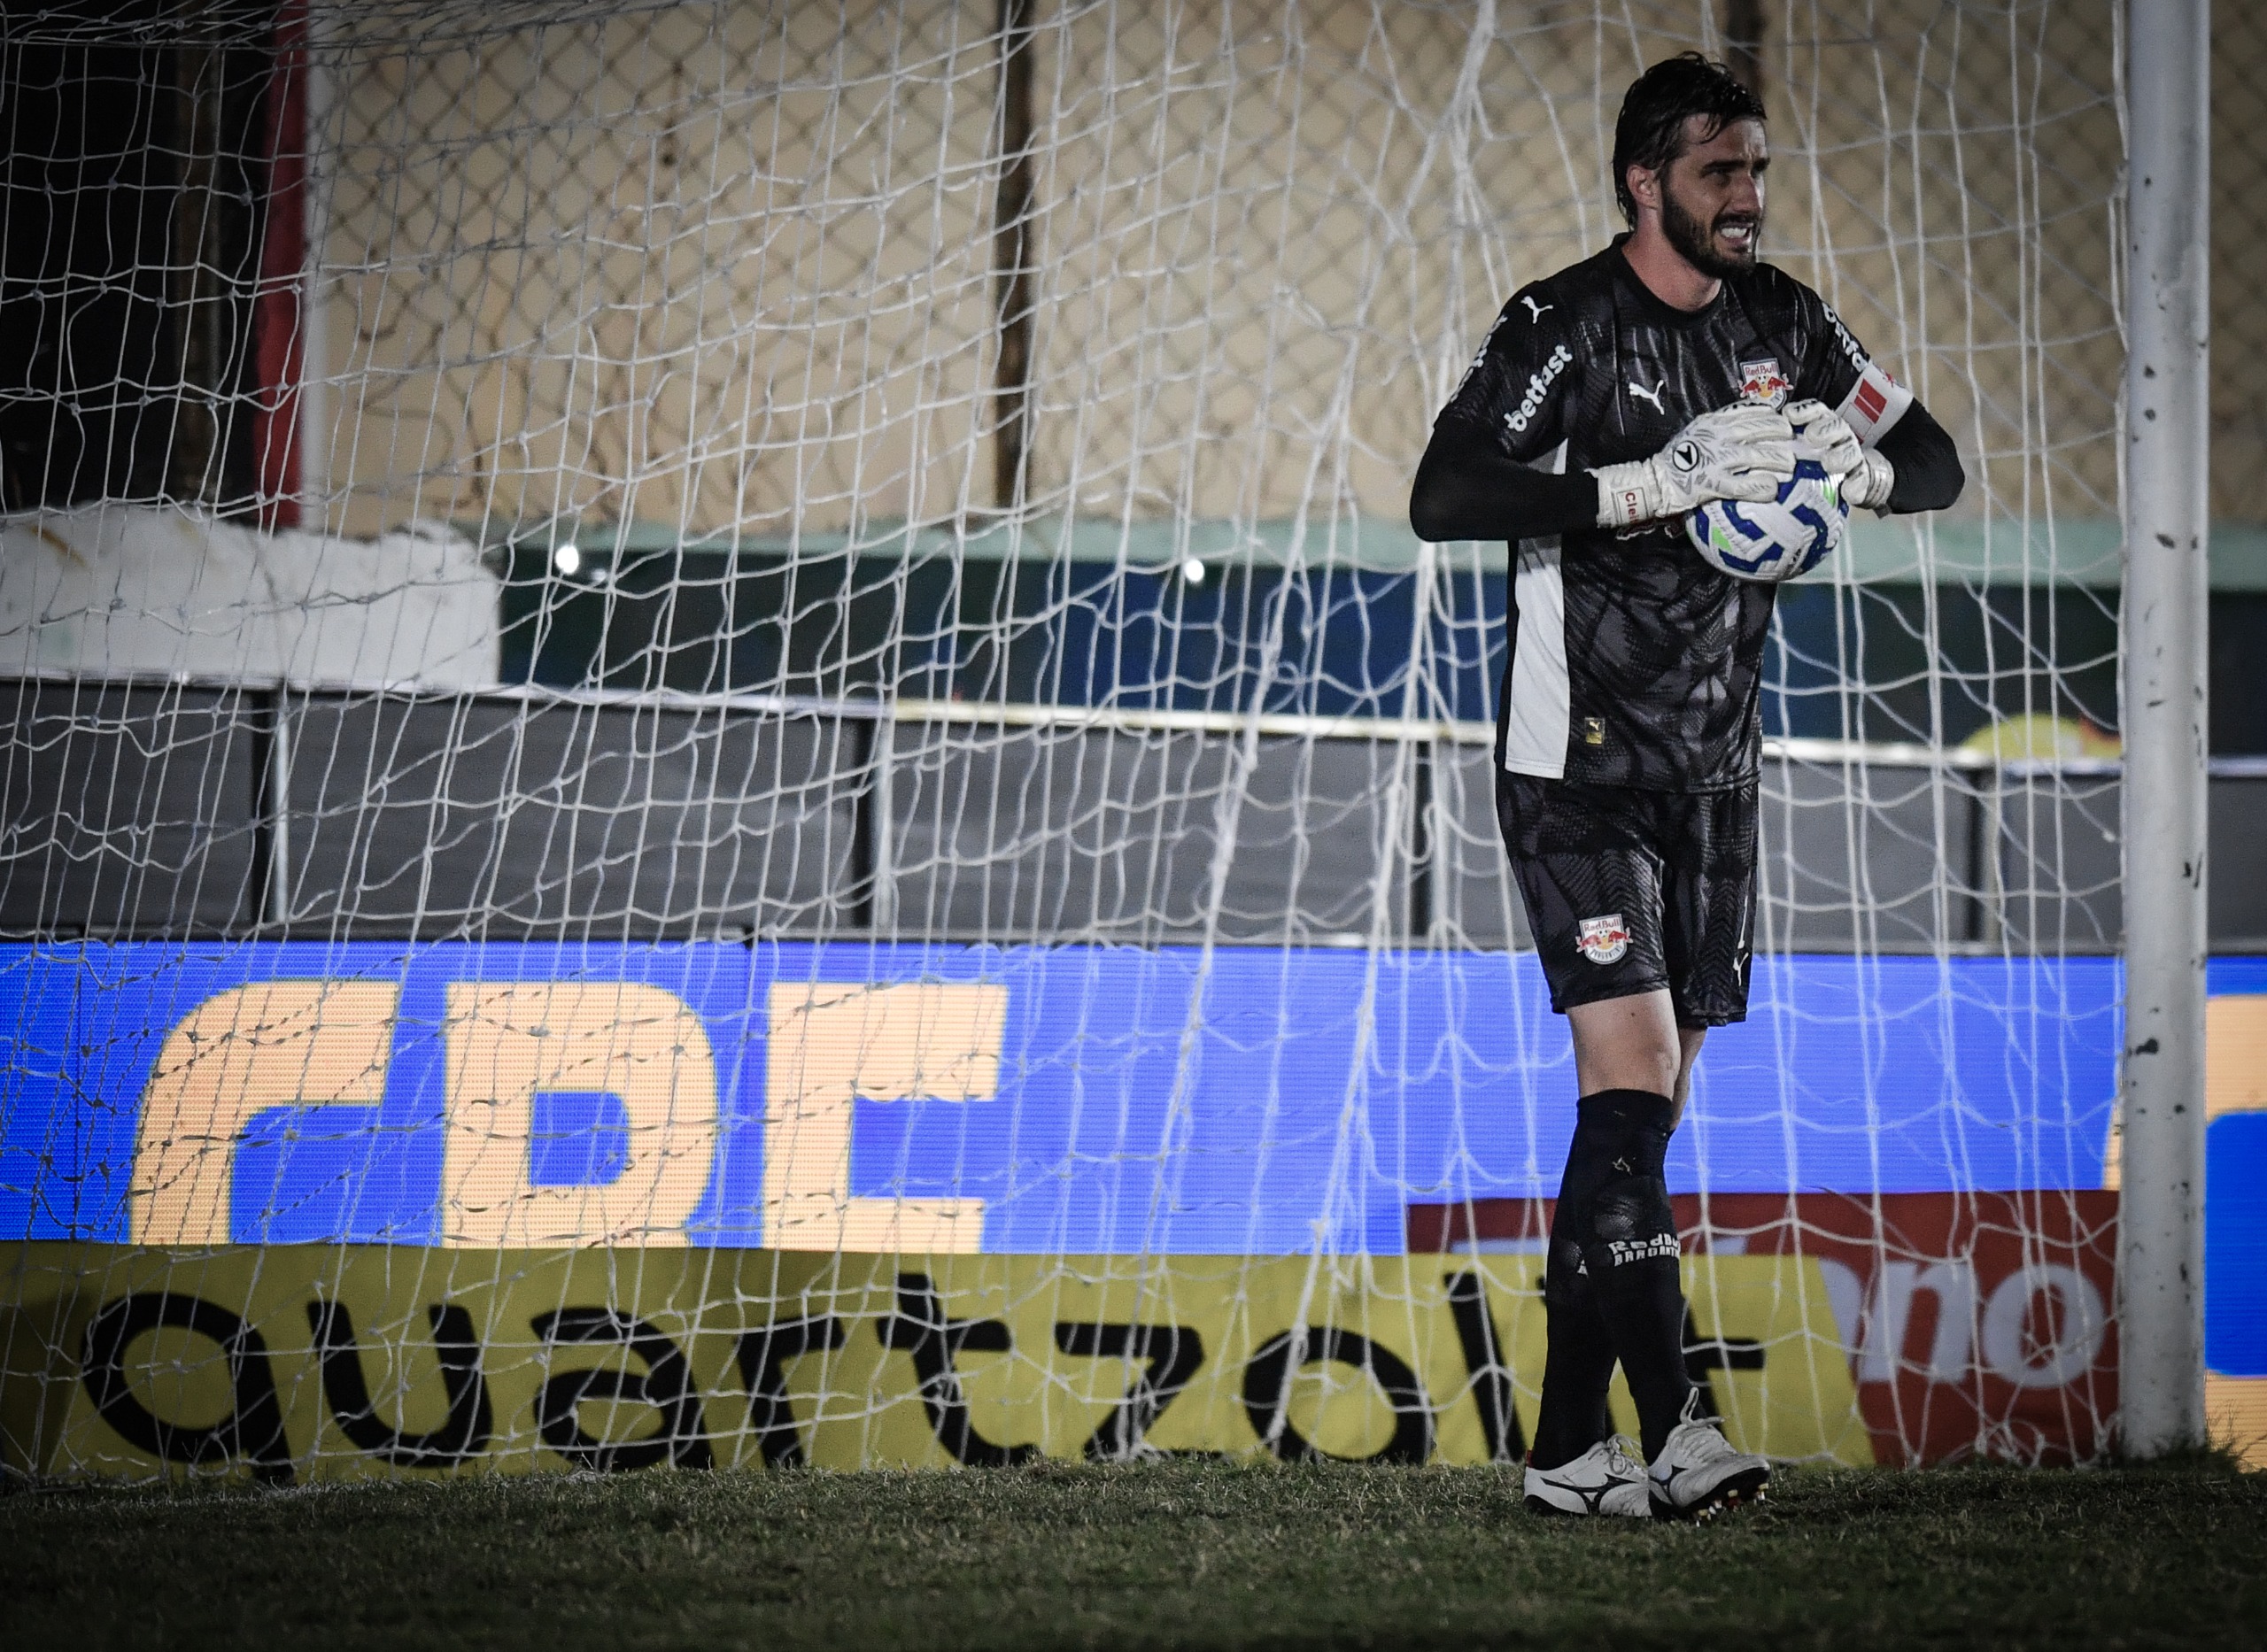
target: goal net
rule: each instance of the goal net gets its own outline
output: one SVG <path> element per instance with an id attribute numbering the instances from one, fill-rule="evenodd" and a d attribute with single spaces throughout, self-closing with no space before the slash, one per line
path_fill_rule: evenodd
<path id="1" fill-rule="evenodd" d="M 1764 891 L 1751 1017 L 1711 1037 L 1671 1158 L 1699 1389 L 1743 1446 L 1793 1460 L 2090 1459 L 2108 1448 L 2116 1393 L 2118 40 L 2109 4 L 286 4 L 8 22 L 7 95 L 60 135 L 6 160 L 10 361 L 1 602 L 0 952 L 1 1439 L 22 1474 L 310 1476 L 497 1468 L 922 1463 L 1206 1452 L 1482 1463 L 1520 1454 L 1541 1384 L 1540 1254 L 1575 1093 L 1494 825 L 1490 735 L 1507 601 L 1504 546 L 1419 543 L 1405 503 L 1433 415 L 1511 290 L 1599 248 L 1617 228 L 1605 158 L 1621 89 L 1646 62 L 1698 47 L 1753 77 L 1772 112 L 1768 256 L 1817 288 L 1958 439 L 1971 481 L 1954 513 L 1857 522 L 1845 552 L 1781 594 L 1768 661 Z"/>

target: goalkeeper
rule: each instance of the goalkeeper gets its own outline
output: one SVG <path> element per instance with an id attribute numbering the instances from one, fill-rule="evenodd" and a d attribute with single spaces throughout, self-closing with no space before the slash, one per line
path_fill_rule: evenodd
<path id="1" fill-rule="evenodd" d="M 1612 171 L 1629 231 L 1599 253 L 1515 293 L 1437 421 L 1412 487 L 1412 523 L 1423 539 L 1513 541 L 1514 568 L 1497 748 L 1498 816 L 1555 1008 L 1569 1018 L 1581 1099 L 1550 1238 L 1545 1286 L 1548 1348 L 1541 1408 L 1525 1481 L 1531 1509 L 1698 1519 L 1762 1492 L 1769 1465 L 1725 1441 L 1685 1371 L 1678 1238 L 1662 1167 L 1706 1029 L 1745 1018 L 1756 885 L 1760 666 L 1776 587 L 1733 578 L 1702 559 L 1684 537 L 1683 517 L 1712 499 L 1771 499 L 1799 456 L 1818 459 L 1853 505 L 1905 513 L 1951 506 L 1965 481 L 1951 437 L 1875 363 L 1816 292 L 1759 259 L 1768 158 L 1762 104 L 1725 67 L 1689 53 L 1652 66 L 1629 89 L 1616 127 Z M 1618 1359 L 1638 1409 L 1644 1463 L 1611 1438 L 1605 1393 Z"/>

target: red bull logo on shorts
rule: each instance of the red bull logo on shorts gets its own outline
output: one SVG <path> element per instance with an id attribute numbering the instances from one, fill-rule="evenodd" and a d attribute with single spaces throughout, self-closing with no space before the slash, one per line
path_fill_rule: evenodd
<path id="1" fill-rule="evenodd" d="M 1583 955 L 1595 964 L 1608 965 L 1618 961 L 1626 954 L 1630 938 L 1621 914 L 1616 913 L 1580 920 L 1576 944 Z"/>

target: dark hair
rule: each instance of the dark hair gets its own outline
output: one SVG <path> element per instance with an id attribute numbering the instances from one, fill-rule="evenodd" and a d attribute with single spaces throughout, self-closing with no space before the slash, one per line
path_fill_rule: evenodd
<path id="1" fill-rule="evenodd" d="M 1636 205 L 1627 184 L 1628 169 L 1634 165 L 1659 173 L 1686 150 L 1684 123 L 1693 116 L 1704 117 L 1709 124 L 1698 141 L 1707 143 L 1734 120 L 1767 118 L 1760 97 L 1736 77 L 1729 66 L 1691 50 L 1652 65 L 1629 88 L 1616 124 L 1612 165 L 1615 196 L 1626 220 L 1634 226 L 1636 220 Z"/>

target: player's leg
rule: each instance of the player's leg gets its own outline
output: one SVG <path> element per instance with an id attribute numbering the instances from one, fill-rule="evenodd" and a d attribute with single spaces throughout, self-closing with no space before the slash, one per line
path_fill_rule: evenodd
<path id="1" fill-rule="evenodd" d="M 1616 1359 L 1613 1339 L 1592 1293 L 1590 1278 L 1582 1266 L 1579 1247 L 1569 1245 L 1560 1222 L 1554 1221 L 1544 1278 L 1547 1348 L 1537 1420 L 1530 1447 L 1525 1488 L 1528 1508 L 1540 1511 L 1650 1514 L 1650 1497 L 1644 1484 L 1642 1458 L 1625 1467 L 1617 1450 L 1606 1399 Z M 1603 1506 L 1613 1479 L 1628 1481 L 1633 1489 L 1622 1494 L 1624 1506 L 1609 1510 Z M 1562 1180 L 1559 1209 L 1566 1209 L 1568 1189 Z"/>
<path id="2" fill-rule="evenodd" d="M 1679 1027 L 1680 1061 L 1676 1088 L 1673 1097 L 1678 1120 L 1689 1100 L 1692 1072 L 1706 1035 L 1706 1028 Z"/>
<path id="3" fill-rule="evenodd" d="M 1678 1232 L 1666 1184 L 1665 1156 L 1675 1123 L 1682 1050 L 1666 989 L 1630 1000 L 1570 1007 L 1579 1053 L 1586 1040 L 1614 1051 L 1591 1069 L 1598 1078 L 1638 1078 L 1638 1085 L 1582 1084 L 1577 1122 L 1553 1228 L 1552 1261 L 1567 1258 L 1582 1270 L 1636 1406 L 1644 1454 L 1651 1462 L 1683 1421 L 1692 1392 L 1683 1353 L 1684 1302 L 1681 1290 Z M 1638 1017 L 1613 1012 L 1635 1005 L 1656 1030 L 1649 1046 L 1640 1042 L 1632 1024 Z M 1605 1041 L 1589 1038 L 1601 1021 L 1610 1029 Z"/>
<path id="4" fill-rule="evenodd" d="M 1665 990 L 1571 1007 L 1568 1013 L 1581 1093 L 1587 1094 L 1607 1089 L 1628 1088 L 1669 1094 L 1673 1105 L 1673 1119 L 1679 1119 L 1689 1095 L 1692 1069 L 1706 1037 L 1706 1028 L 1679 1025 L 1672 994 Z"/>
<path id="5" fill-rule="evenodd" d="M 1662 1058 L 1623 1023 L 1666 1029 L 1667 1047 L 1676 1050 L 1675 1029 L 1665 1008 L 1665 964 L 1660 947 L 1659 868 L 1619 792 L 1506 775 L 1498 786 L 1498 813 L 1555 1008 L 1607 1028 L 1602 1038 L 1577 1038 L 1578 1085 L 1587 1099 L 1594 1083 L 1612 1095 L 1616 1077 L 1674 1088 L 1676 1057 Z M 1629 1461 L 1613 1445 L 1605 1399 L 1620 1347 L 1587 1256 L 1587 1220 L 1598 1177 L 1593 1146 L 1599 1108 L 1578 1102 L 1578 1123 L 1554 1219 L 1544 1278 L 1547 1347 L 1543 1396 L 1527 1474 L 1530 1506 L 1576 1512 L 1637 1512 Z M 1639 1005 L 1638 1015 L 1616 1011 L 1616 1005 Z"/>
<path id="6" fill-rule="evenodd" d="M 1679 800 L 1663 810 L 1661 845 L 1664 869 L 1665 946 L 1682 1053 L 1679 1107 L 1706 1028 L 1743 1019 L 1747 1007 L 1759 811 L 1752 784 L 1740 791 Z M 1646 1442 L 1653 1511 L 1663 1518 L 1707 1518 L 1721 1509 L 1762 1497 L 1770 1474 L 1768 1459 L 1733 1448 L 1713 1417 L 1703 1416 L 1697 1392 L 1659 1450 Z"/>
<path id="7" fill-rule="evenodd" d="M 1587 1094 L 1614 1089 L 1635 1089 L 1673 1098 L 1679 1080 L 1683 1056 L 1671 997 L 1666 986 L 1600 1000 L 1571 1004 L 1567 1010 L 1581 1093 Z"/>

